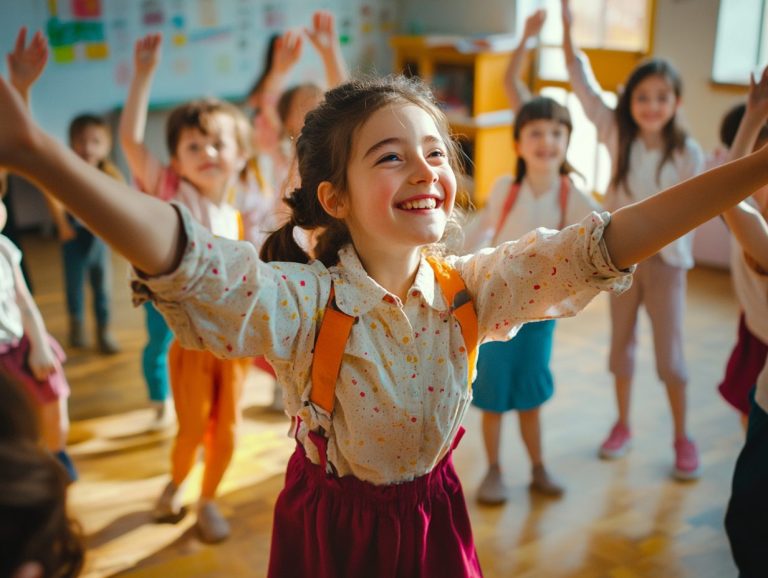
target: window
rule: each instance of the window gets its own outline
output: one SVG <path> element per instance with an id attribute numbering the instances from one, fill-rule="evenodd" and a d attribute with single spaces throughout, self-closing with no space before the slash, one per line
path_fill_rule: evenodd
<path id="1" fill-rule="evenodd" d="M 733 84 L 747 84 L 750 72 L 755 72 L 768 63 L 768 0 L 721 0 L 718 19 L 712 75 L 714 82 Z"/>

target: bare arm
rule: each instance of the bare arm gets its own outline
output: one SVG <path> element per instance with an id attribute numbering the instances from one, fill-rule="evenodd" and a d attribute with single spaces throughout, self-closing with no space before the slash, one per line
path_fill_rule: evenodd
<path id="1" fill-rule="evenodd" d="M 85 223 L 91 231 L 105 240 L 139 269 L 150 275 L 158 275 L 172 271 L 178 265 L 184 241 L 179 219 L 175 210 L 171 205 L 139 192 L 92 167 L 55 139 L 45 133 L 33 122 L 20 96 L 0 77 L 0 122 L 4 128 L 0 133 L 0 165 L 27 178 L 56 198 Z"/>
<path id="2" fill-rule="evenodd" d="M 723 216 L 732 233 L 744 251 L 748 255 L 764 270 L 768 270 L 768 226 L 760 210 L 757 210 L 746 202 L 742 203 L 724 212 Z M 760 132 L 768 119 L 768 66 L 763 71 L 759 82 L 755 82 L 754 78 L 750 76 L 750 86 L 746 109 L 728 156 L 728 160 L 737 159 L 749 153 L 754 147 Z M 760 207 L 764 212 L 768 207 Z"/>
<path id="3" fill-rule="evenodd" d="M 57 362 L 49 343 L 45 326 L 41 314 L 30 293 L 19 267 L 14 263 L 13 268 L 14 280 L 16 291 L 16 302 L 21 312 L 24 334 L 29 339 L 30 345 L 30 350 L 28 362 L 31 371 L 36 379 L 43 380 L 55 370 Z"/>
<path id="4" fill-rule="evenodd" d="M 162 38 L 161 34 L 149 34 L 138 40 L 135 45 L 134 52 L 134 72 L 125 105 L 119 122 L 119 139 L 129 167 L 134 177 L 144 181 L 148 159 L 152 158 L 152 154 L 144 144 L 145 133 L 151 86 L 152 80 L 159 60 Z"/>
<path id="5" fill-rule="evenodd" d="M 333 88 L 348 80 L 349 76 L 348 70 L 342 53 L 338 35 L 335 28 L 335 19 L 333 13 L 326 11 L 318 11 L 313 14 L 313 29 L 307 29 L 306 33 L 313 45 L 320 55 L 324 65 L 327 85 L 327 89 Z"/>
<path id="6" fill-rule="evenodd" d="M 615 212 L 604 237 L 609 254 L 615 266 L 624 269 L 654 254 L 672 241 L 738 203 L 760 188 L 768 183 L 768 145 L 744 158 L 731 162 L 690 179 L 637 203 L 622 208 Z"/>
<path id="7" fill-rule="evenodd" d="M 509 63 L 505 72 L 504 85 L 512 110 L 516 114 L 523 105 L 531 99 L 531 93 L 526 83 L 522 80 L 521 75 L 522 68 L 529 51 L 529 41 L 540 33 L 546 18 L 546 10 L 540 9 L 531 14 L 526 20 L 520 42 L 511 55 Z"/>

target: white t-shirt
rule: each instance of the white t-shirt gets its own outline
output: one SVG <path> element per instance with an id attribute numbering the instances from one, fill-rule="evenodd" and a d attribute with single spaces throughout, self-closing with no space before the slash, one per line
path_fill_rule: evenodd
<path id="1" fill-rule="evenodd" d="M 0 343 L 5 344 L 21 339 L 23 335 L 23 322 L 21 312 L 18 306 L 14 270 L 20 266 L 22 255 L 20 251 L 9 239 L 0 233 Z"/>

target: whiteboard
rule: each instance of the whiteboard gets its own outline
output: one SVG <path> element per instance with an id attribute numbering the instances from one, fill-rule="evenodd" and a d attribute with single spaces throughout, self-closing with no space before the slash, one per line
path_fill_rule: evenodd
<path id="1" fill-rule="evenodd" d="M 261 71 L 270 36 L 292 27 L 309 26 L 314 10 L 325 9 L 334 11 L 344 54 L 352 71 L 388 71 L 392 68 L 388 39 L 395 31 L 397 0 L 27 0 L 0 0 L 0 35 L 6 52 L 10 51 L 19 27 L 25 24 L 31 31 L 44 30 L 52 53 L 46 71 L 33 90 L 31 99 L 35 117 L 49 132 L 63 139 L 71 117 L 86 111 L 101 113 L 120 107 L 124 101 L 131 75 L 133 43 L 136 39 L 149 32 L 163 32 L 163 52 L 151 93 L 151 106 L 167 107 L 192 99 L 211 95 L 241 101 Z M 310 43 L 306 42 L 301 61 L 294 73 L 292 82 L 313 81 L 323 85 L 322 66 Z M 2 58 L 1 70 L 6 75 L 5 62 Z"/>

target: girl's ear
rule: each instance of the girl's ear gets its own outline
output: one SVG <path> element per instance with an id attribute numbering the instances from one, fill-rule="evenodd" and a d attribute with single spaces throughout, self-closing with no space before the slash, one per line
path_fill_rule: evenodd
<path id="1" fill-rule="evenodd" d="M 42 565 L 38 562 L 27 562 L 20 567 L 12 576 L 15 578 L 43 578 L 43 569 Z"/>
<path id="2" fill-rule="evenodd" d="M 170 165 L 173 170 L 177 173 L 179 173 L 180 169 L 180 167 L 179 162 L 177 157 L 174 153 L 170 158 Z"/>
<path id="3" fill-rule="evenodd" d="M 320 203 L 327 214 L 337 219 L 343 219 L 348 215 L 349 209 L 348 204 L 343 196 L 339 194 L 333 185 L 328 181 L 322 181 L 318 187 L 317 192 L 317 196 Z"/>

